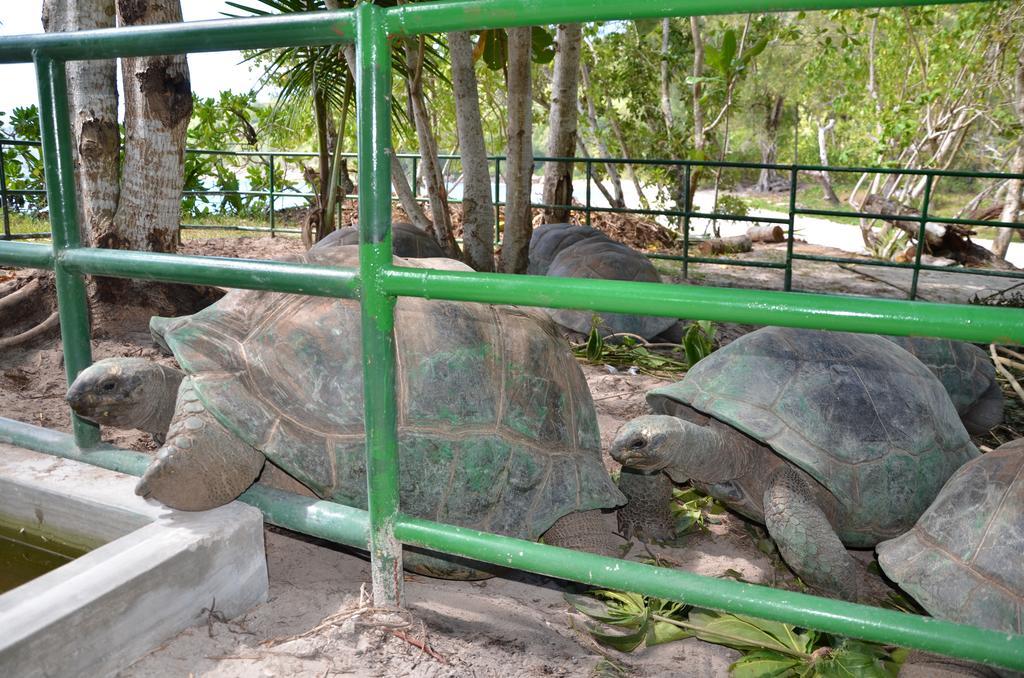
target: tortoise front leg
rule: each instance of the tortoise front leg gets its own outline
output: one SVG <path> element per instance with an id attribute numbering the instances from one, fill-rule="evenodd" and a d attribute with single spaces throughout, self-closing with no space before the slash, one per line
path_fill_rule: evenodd
<path id="1" fill-rule="evenodd" d="M 787 466 L 778 470 L 764 493 L 764 506 L 765 524 L 786 563 L 809 585 L 847 600 L 856 601 L 860 593 L 860 570 L 856 561 L 847 551 L 816 500 L 810 486 L 795 470 Z"/>
<path id="2" fill-rule="evenodd" d="M 646 474 L 623 466 L 618 481 L 618 487 L 628 500 L 627 504 L 617 511 L 618 526 L 620 533 L 628 540 L 634 536 L 661 541 L 672 540 L 675 536 L 675 523 L 671 510 L 673 483 L 664 472 Z"/>
<path id="3" fill-rule="evenodd" d="M 167 441 L 136 486 L 136 495 L 151 497 L 172 508 L 189 511 L 205 510 L 218 507 L 235 499 L 255 481 L 265 462 L 264 455 L 244 443 L 221 425 L 205 408 L 194 391 L 191 378 L 187 377 L 181 382 L 174 416 L 167 434 Z"/>

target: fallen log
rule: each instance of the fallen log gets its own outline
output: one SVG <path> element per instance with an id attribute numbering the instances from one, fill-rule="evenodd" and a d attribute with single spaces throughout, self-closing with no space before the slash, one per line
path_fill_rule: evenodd
<path id="1" fill-rule="evenodd" d="M 698 250 L 701 254 L 708 255 L 715 255 L 746 252 L 752 251 L 752 241 L 750 235 L 741 235 L 719 238 L 708 239 L 700 243 Z"/>
<path id="2" fill-rule="evenodd" d="M 746 233 L 749 238 L 754 242 L 778 243 L 785 241 L 785 233 L 780 225 L 769 225 L 751 226 Z"/>
<path id="3" fill-rule="evenodd" d="M 971 240 L 970 236 L 977 233 L 963 225 L 926 222 L 924 234 L 925 253 L 935 256 L 951 259 L 962 265 L 994 268 L 1006 270 L 1017 270 L 1014 266 Z M 919 211 L 896 201 L 876 194 L 869 194 L 859 208 L 864 212 L 889 215 L 883 220 L 906 233 L 915 240 L 919 237 L 920 228 Z M 901 219 L 897 217 L 907 217 L 910 219 Z"/>

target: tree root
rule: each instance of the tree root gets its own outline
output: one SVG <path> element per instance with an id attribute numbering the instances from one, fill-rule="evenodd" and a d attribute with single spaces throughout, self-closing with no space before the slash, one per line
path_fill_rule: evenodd
<path id="1" fill-rule="evenodd" d="M 9 336 L 0 336 L 0 350 L 7 350 L 29 344 L 49 334 L 58 328 L 59 322 L 56 306 L 52 273 L 33 273 L 27 276 L 20 276 L 4 285 L 0 291 L 0 325 Z"/>
<path id="2" fill-rule="evenodd" d="M 0 338 L 0 350 L 7 350 L 21 345 L 42 336 L 51 330 L 59 326 L 59 315 L 57 311 L 53 311 L 45 320 L 31 328 L 14 336 L 5 338 Z"/>

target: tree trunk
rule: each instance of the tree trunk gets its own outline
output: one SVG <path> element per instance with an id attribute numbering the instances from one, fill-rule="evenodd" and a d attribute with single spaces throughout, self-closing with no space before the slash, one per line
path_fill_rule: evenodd
<path id="1" fill-rule="evenodd" d="M 781 121 L 784 108 L 784 95 L 776 93 L 769 93 L 767 97 L 763 131 L 763 135 L 760 141 L 762 164 L 775 164 L 777 160 L 778 145 L 777 140 L 778 131 Z M 780 181 L 777 171 L 769 168 L 762 168 L 754 190 L 761 192 L 771 191 Z"/>
<path id="2" fill-rule="evenodd" d="M 607 108 L 607 119 L 617 142 L 621 150 L 621 157 L 625 158 L 629 158 L 633 157 L 626 142 L 613 110 Z M 628 178 L 633 184 L 636 191 L 642 208 L 646 210 L 651 208 L 632 163 L 626 163 L 625 168 L 626 174 Z"/>
<path id="3" fill-rule="evenodd" d="M 121 197 L 115 217 L 113 230 L 97 234 L 98 246 L 161 252 L 175 252 L 180 218 L 183 180 L 185 133 L 193 109 L 188 68 L 184 54 L 167 56 L 123 58 L 122 63 L 126 135 Z M 126 0 L 117 0 L 118 25 L 131 26 L 181 22 L 181 9 L 177 0 L 143 3 Z"/>
<path id="4" fill-rule="evenodd" d="M 556 54 L 553 65 L 552 96 L 549 123 L 548 155 L 554 157 L 572 157 L 575 151 L 577 128 L 577 96 L 580 48 L 582 35 L 580 24 L 563 24 L 558 26 L 555 40 Z M 560 205 L 565 207 L 544 208 L 543 223 L 564 223 L 568 220 L 572 198 L 572 182 L 573 164 L 569 162 L 550 162 L 546 163 L 543 188 L 543 202 L 548 205 Z"/>
<path id="5" fill-rule="evenodd" d="M 117 119 L 116 59 L 101 61 L 70 61 L 66 65 L 78 203 L 82 243 L 87 246 L 94 242 L 94 233 L 111 231 L 119 197 L 119 172 L 120 134 Z M 42 20 L 45 32 L 62 32 L 115 27 L 114 0 L 44 0 Z"/>
<path id="6" fill-rule="evenodd" d="M 594 93 L 590 84 L 589 69 L 585 62 L 581 62 L 581 73 L 583 88 L 585 93 L 587 118 L 598 150 L 602 157 L 607 158 L 612 156 L 600 133 L 594 100 Z M 610 207 L 625 208 L 621 179 L 614 163 L 606 163 L 605 166 L 614 191 L 614 197 L 609 197 Z"/>
<path id="7" fill-rule="evenodd" d="M 1005 200 L 1000 220 L 1004 222 L 1016 222 L 1020 214 L 1022 194 L 1024 183 L 1019 179 L 1011 179 L 1007 183 Z M 1014 107 L 1018 121 L 1024 126 L 1024 44 L 1022 44 L 1018 55 L 1014 78 L 1015 88 L 1015 96 Z M 996 256 L 1005 259 L 1014 231 L 1013 229 L 1004 228 L 997 234 L 992 250 Z M 1010 173 L 1020 174 L 1024 173 L 1024 138 L 1019 138 L 1011 165 Z"/>
<path id="8" fill-rule="evenodd" d="M 819 156 L 820 164 L 827 167 L 829 163 L 827 151 L 827 134 L 836 124 L 835 118 L 830 116 L 825 125 L 818 125 L 818 136 Z M 824 170 L 819 173 L 819 179 L 822 185 L 823 193 L 826 200 L 833 205 L 838 206 L 841 202 L 833 188 L 829 172 Z"/>
<path id="9" fill-rule="evenodd" d="M 532 82 L 531 71 L 532 27 L 508 29 L 508 56 L 507 71 L 508 113 L 506 179 L 506 205 L 500 264 L 504 273 L 523 273 L 527 270 L 529 244 L 532 234 L 532 213 L 531 209 L 532 179 L 534 166 L 532 140 Z"/>
<path id="10" fill-rule="evenodd" d="M 423 92 L 422 81 L 423 44 L 422 39 L 406 42 L 406 57 L 409 73 L 406 79 L 407 92 L 411 107 L 420 150 L 422 172 L 427 190 L 435 237 L 442 249 L 449 257 L 461 259 L 461 252 L 454 236 L 448 204 L 447 192 L 438 156 L 437 146 Z"/>
<path id="11" fill-rule="evenodd" d="M 694 136 L 694 156 L 699 160 L 705 160 L 705 126 L 704 113 L 701 101 L 703 91 L 702 80 L 704 71 L 705 51 L 701 31 L 700 17 L 690 16 L 691 33 L 694 50 L 693 80 L 692 97 Z M 692 209 L 693 203 L 701 172 L 701 168 L 694 168 L 691 172 L 686 210 Z"/>
<path id="12" fill-rule="evenodd" d="M 310 245 L 323 239 L 333 228 L 333 224 L 326 224 L 325 209 L 328 198 L 328 191 L 330 180 L 330 159 L 331 155 L 328 138 L 328 106 L 323 92 L 317 85 L 317 79 L 314 74 L 313 81 L 313 111 L 317 136 L 318 170 L 317 185 L 312 187 L 317 195 L 315 209 L 317 213 L 315 233 L 309 233 Z"/>
<path id="13" fill-rule="evenodd" d="M 491 182 L 480 113 L 478 87 L 472 55 L 473 49 L 468 32 L 453 32 L 448 34 L 452 79 L 452 86 L 455 99 L 456 119 L 463 174 L 463 246 L 466 262 L 477 271 L 494 271 L 494 206 L 491 194 Z"/>
<path id="14" fill-rule="evenodd" d="M 666 17 L 662 19 L 662 37 L 660 53 L 660 99 L 661 109 L 666 128 L 667 137 L 671 138 L 674 132 L 674 118 L 671 106 L 670 89 L 669 54 L 670 18 Z"/>

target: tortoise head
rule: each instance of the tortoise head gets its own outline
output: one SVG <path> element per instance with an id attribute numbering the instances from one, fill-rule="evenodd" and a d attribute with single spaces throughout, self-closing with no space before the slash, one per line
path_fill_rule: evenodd
<path id="1" fill-rule="evenodd" d="M 99 424 L 123 428 L 134 428 L 163 434 L 169 422 L 169 411 L 163 417 L 161 411 L 171 409 L 181 376 L 177 371 L 142 358 L 110 358 L 98 361 L 80 373 L 68 390 L 66 401 L 80 417 Z"/>
<path id="2" fill-rule="evenodd" d="M 648 472 L 664 470 L 676 482 L 694 480 L 704 483 L 718 483 L 734 479 L 744 472 L 747 460 L 745 451 L 736 447 L 732 442 L 716 430 L 669 415 L 645 415 L 627 422 L 620 430 L 611 448 L 610 455 L 626 467 Z"/>

